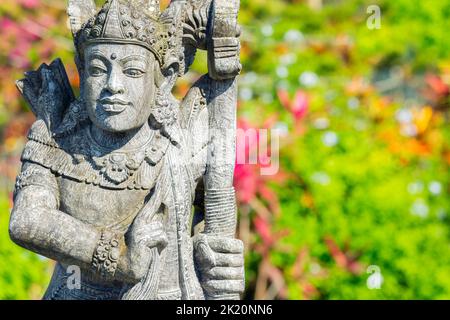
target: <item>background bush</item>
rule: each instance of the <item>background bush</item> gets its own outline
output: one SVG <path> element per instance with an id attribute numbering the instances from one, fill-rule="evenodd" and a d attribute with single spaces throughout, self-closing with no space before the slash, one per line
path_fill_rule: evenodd
<path id="1" fill-rule="evenodd" d="M 449 43 L 448 39 L 450 5 L 448 1 L 390 1 L 336 0 L 332 1 L 242 0 L 240 19 L 243 29 L 242 59 L 245 70 L 240 78 L 239 127 L 244 128 L 260 128 L 277 129 L 280 135 L 280 171 L 274 176 L 260 175 L 261 165 L 238 165 L 236 169 L 236 188 L 238 192 L 240 220 L 238 236 L 246 242 L 247 299 L 450 299 L 449 208 L 449 167 L 450 159 L 448 117 L 450 74 Z M 8 239 L 7 228 L 12 189 L 27 131 L 34 119 L 14 87 L 14 80 L 20 78 L 22 72 L 62 56 L 74 87 L 78 86 L 73 57 L 73 45 L 66 25 L 65 2 L 53 0 L 7 0 L 0 3 L 0 92 L 0 124 L 2 135 L 0 154 L 1 187 L 0 208 L 0 299 L 35 299 L 41 297 L 51 274 L 52 262 L 17 247 Z M 182 97 L 195 77 L 206 71 L 205 54 L 200 54 L 190 75 L 178 82 L 177 95 Z M 381 29 L 370 30 L 367 26 L 367 6 L 377 4 L 381 10 Z M 381 270 L 382 283 L 380 290 L 370 290 L 366 283 L 371 276 L 367 271 L 372 264 Z M 257 152 L 257 140 L 247 141 L 239 136 L 238 143 L 244 145 L 247 153 Z"/>

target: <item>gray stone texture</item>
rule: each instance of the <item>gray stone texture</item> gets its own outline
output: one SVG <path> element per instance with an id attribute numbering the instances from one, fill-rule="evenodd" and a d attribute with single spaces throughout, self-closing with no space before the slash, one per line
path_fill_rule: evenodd
<path id="1" fill-rule="evenodd" d="M 81 80 L 80 97 L 75 97 L 69 84 L 65 70 L 60 59 L 29 73 L 16 84 L 37 118 L 30 131 L 22 157 L 22 169 L 17 179 L 10 225 L 10 236 L 18 245 L 57 261 L 53 276 L 44 299 L 238 299 L 244 288 L 243 242 L 235 238 L 236 218 L 236 204 L 233 180 L 235 144 L 237 88 L 235 77 L 240 73 L 239 53 L 238 0 L 173 0 L 168 8 L 161 13 L 158 0 L 109 0 L 98 10 L 92 0 L 69 0 L 68 11 L 76 49 L 76 61 Z M 199 49 L 208 51 L 208 73 L 194 84 L 182 101 L 178 101 L 171 93 L 177 79 L 186 73 Z M 81 268 L 81 288 L 73 289 L 68 284 L 67 268 L 74 265 Z"/>

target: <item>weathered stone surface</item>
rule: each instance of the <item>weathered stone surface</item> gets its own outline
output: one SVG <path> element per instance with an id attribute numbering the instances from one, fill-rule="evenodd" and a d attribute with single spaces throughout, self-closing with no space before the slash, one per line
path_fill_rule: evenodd
<path id="1" fill-rule="evenodd" d="M 58 60 L 26 74 L 17 84 L 37 118 L 28 136 L 29 140 L 22 155 L 22 169 L 17 179 L 10 225 L 11 239 L 23 247 L 58 261 L 45 299 L 238 299 L 244 288 L 243 244 L 235 238 L 236 210 L 233 176 L 235 153 L 236 103 L 237 90 L 235 78 L 240 71 L 237 17 L 240 1 L 206 0 L 175 0 L 161 13 L 158 0 L 109 0 L 98 12 L 92 0 L 70 0 L 68 10 L 77 53 L 76 61 L 81 79 L 80 97 L 76 98 L 71 89 L 62 63 Z M 171 93 L 177 78 L 187 71 L 198 49 L 208 50 L 210 72 L 198 81 L 180 103 Z M 81 286 L 74 288 L 68 285 L 67 267 L 76 265 L 81 269 Z"/>

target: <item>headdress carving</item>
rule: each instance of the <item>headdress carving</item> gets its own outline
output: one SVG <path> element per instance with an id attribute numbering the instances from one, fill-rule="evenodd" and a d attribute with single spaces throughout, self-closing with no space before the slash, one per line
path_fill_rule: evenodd
<path id="1" fill-rule="evenodd" d="M 91 43 L 114 43 L 133 44 L 141 46 L 151 51 L 162 66 L 166 65 L 166 59 L 168 51 L 176 49 L 176 41 L 170 41 L 174 38 L 177 29 L 173 19 L 168 19 L 161 13 L 159 0 L 108 0 L 103 6 L 98 13 L 88 19 L 78 30 L 74 29 L 75 44 L 79 55 L 82 57 L 85 46 Z"/>

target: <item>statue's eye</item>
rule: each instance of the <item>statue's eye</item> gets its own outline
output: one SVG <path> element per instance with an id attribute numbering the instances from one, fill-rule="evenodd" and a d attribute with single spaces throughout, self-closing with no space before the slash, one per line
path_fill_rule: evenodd
<path id="1" fill-rule="evenodd" d="M 91 66 L 89 69 L 89 71 L 90 75 L 95 77 L 96 76 L 100 76 L 106 74 L 107 72 L 106 70 L 100 67 L 96 66 Z"/>
<path id="2" fill-rule="evenodd" d="M 139 69 L 135 68 L 128 68 L 124 70 L 124 74 L 131 77 L 141 77 L 145 72 Z"/>

